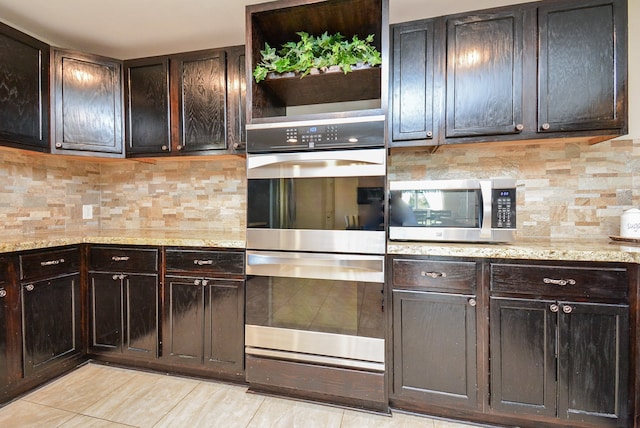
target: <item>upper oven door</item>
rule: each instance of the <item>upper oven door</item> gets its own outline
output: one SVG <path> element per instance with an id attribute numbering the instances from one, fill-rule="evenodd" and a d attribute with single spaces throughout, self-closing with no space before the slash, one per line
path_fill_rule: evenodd
<path id="1" fill-rule="evenodd" d="M 386 167 L 386 153 L 384 149 L 248 155 L 247 160 L 248 192 L 247 213 L 247 246 L 251 249 L 383 254 L 385 250 L 385 236 L 383 211 Z"/>

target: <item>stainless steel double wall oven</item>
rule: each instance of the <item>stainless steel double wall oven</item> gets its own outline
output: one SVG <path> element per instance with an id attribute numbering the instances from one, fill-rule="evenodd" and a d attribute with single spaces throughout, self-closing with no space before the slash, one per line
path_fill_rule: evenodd
<path id="1" fill-rule="evenodd" d="M 317 365 L 384 373 L 385 361 L 385 328 L 383 299 L 385 235 L 383 215 L 386 163 L 384 143 L 384 115 L 323 121 L 248 125 L 247 167 L 248 187 L 247 221 L 246 348 L 246 355 Z"/>

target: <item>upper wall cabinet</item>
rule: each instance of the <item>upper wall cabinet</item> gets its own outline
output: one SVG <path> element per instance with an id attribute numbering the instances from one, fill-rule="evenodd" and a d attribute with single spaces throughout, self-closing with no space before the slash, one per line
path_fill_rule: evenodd
<path id="1" fill-rule="evenodd" d="M 486 135 L 514 134 L 523 130 L 523 107 L 522 102 L 523 78 L 522 74 L 523 28 L 523 13 L 519 10 L 505 10 L 498 12 L 447 19 L 446 105 L 445 120 L 447 138 Z"/>
<path id="2" fill-rule="evenodd" d="M 49 151 L 49 46 L 4 24 L 0 23 L 0 144 L 15 147 L 45 152 Z"/>
<path id="3" fill-rule="evenodd" d="M 64 50 L 54 50 L 53 55 L 54 78 L 52 96 L 52 153 L 117 157 L 123 157 L 122 68 L 120 61 L 89 54 Z"/>
<path id="4" fill-rule="evenodd" d="M 434 38 L 436 21 L 428 20 L 420 22 L 393 27 L 393 74 L 391 99 L 392 125 L 392 140 L 397 141 L 431 140 L 437 137 L 437 118 L 434 114 Z"/>
<path id="5" fill-rule="evenodd" d="M 596 142 L 627 134 L 627 0 L 549 0 L 393 25 L 392 87 L 393 101 L 391 105 L 391 146 L 418 146 L 460 143 L 568 138 Z"/>
<path id="6" fill-rule="evenodd" d="M 283 122 L 300 119 L 317 118 L 319 114 L 324 118 L 385 114 L 387 107 L 388 81 L 388 0 L 281 0 L 246 6 L 247 82 L 251 82 L 248 88 L 247 103 L 248 119 L 250 123 Z M 370 35 L 374 36 L 372 44 L 380 52 L 382 65 L 373 67 L 365 67 L 345 74 L 340 70 L 324 72 L 322 65 L 313 73 L 300 78 L 300 74 L 270 76 L 257 83 L 253 76 L 254 67 L 262 61 L 261 51 L 268 45 L 278 50 L 286 43 L 301 41 L 300 32 L 304 32 L 314 37 L 339 33 L 351 42 L 356 35 L 361 41 Z"/>
<path id="7" fill-rule="evenodd" d="M 240 46 L 125 61 L 126 139 L 127 156 L 133 157 L 175 155 L 179 154 L 190 155 L 235 152 L 244 148 L 244 63 L 244 48 Z"/>
<path id="8" fill-rule="evenodd" d="M 538 130 L 542 132 L 616 129 L 621 134 L 627 133 L 627 1 L 584 0 L 579 2 L 573 1 L 555 1 L 539 8 L 538 16 L 539 58 L 539 93 Z"/>

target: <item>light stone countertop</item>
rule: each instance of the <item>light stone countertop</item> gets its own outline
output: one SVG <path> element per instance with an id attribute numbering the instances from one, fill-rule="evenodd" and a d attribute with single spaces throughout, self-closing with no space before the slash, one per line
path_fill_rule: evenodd
<path id="1" fill-rule="evenodd" d="M 564 241 L 556 240 L 521 240 L 508 244 L 491 244 L 389 241 L 387 245 L 387 253 L 393 255 L 439 256 L 483 258 L 497 258 L 543 260 L 640 263 L 640 245 L 616 242 L 600 238 L 591 240 Z M 200 247 L 242 249 L 246 247 L 246 236 L 244 231 L 236 232 L 225 230 L 205 230 L 173 231 L 140 229 L 106 230 L 90 229 L 72 232 L 50 232 L 17 236 L 8 236 L 0 237 L 0 253 L 5 253 L 85 243 L 96 244 Z"/>
<path id="2" fill-rule="evenodd" d="M 140 230 L 106 230 L 87 230 L 71 232 L 50 232 L 17 236 L 8 236 L 0 237 L 0 253 L 4 253 L 79 244 L 83 243 L 98 244 L 165 246 L 204 247 L 219 248 L 245 249 L 246 240 L 244 231 L 240 232 L 234 232 L 223 230 L 194 230 L 188 231 Z"/>
<path id="3" fill-rule="evenodd" d="M 389 241 L 387 247 L 387 253 L 394 255 L 412 255 L 493 258 L 543 260 L 609 262 L 640 263 L 640 245 L 615 242 L 607 238 L 600 239 L 571 241 L 563 240 L 521 240 L 508 244 L 439 243 L 435 242 L 407 242 Z"/>

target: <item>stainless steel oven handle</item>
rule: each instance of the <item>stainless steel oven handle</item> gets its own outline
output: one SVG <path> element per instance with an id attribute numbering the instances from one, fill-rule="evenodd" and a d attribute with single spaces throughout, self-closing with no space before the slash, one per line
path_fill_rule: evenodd
<path id="1" fill-rule="evenodd" d="M 247 155 L 247 178 L 275 178 L 333 176 L 345 177 L 358 176 L 383 176 L 386 171 L 386 149 L 365 149 L 361 150 L 328 151 L 297 153 L 286 153 L 259 155 Z"/>
<path id="2" fill-rule="evenodd" d="M 304 258 L 292 257 L 285 257 L 273 255 L 253 254 L 248 253 L 247 256 L 247 266 L 264 265 L 286 265 L 294 267 L 321 267 L 341 269 L 363 270 L 375 272 L 383 272 L 384 266 L 384 261 L 382 257 L 377 257 L 358 259 L 352 259 L 347 256 L 335 255 L 337 256 L 325 255 L 322 257 Z"/>

